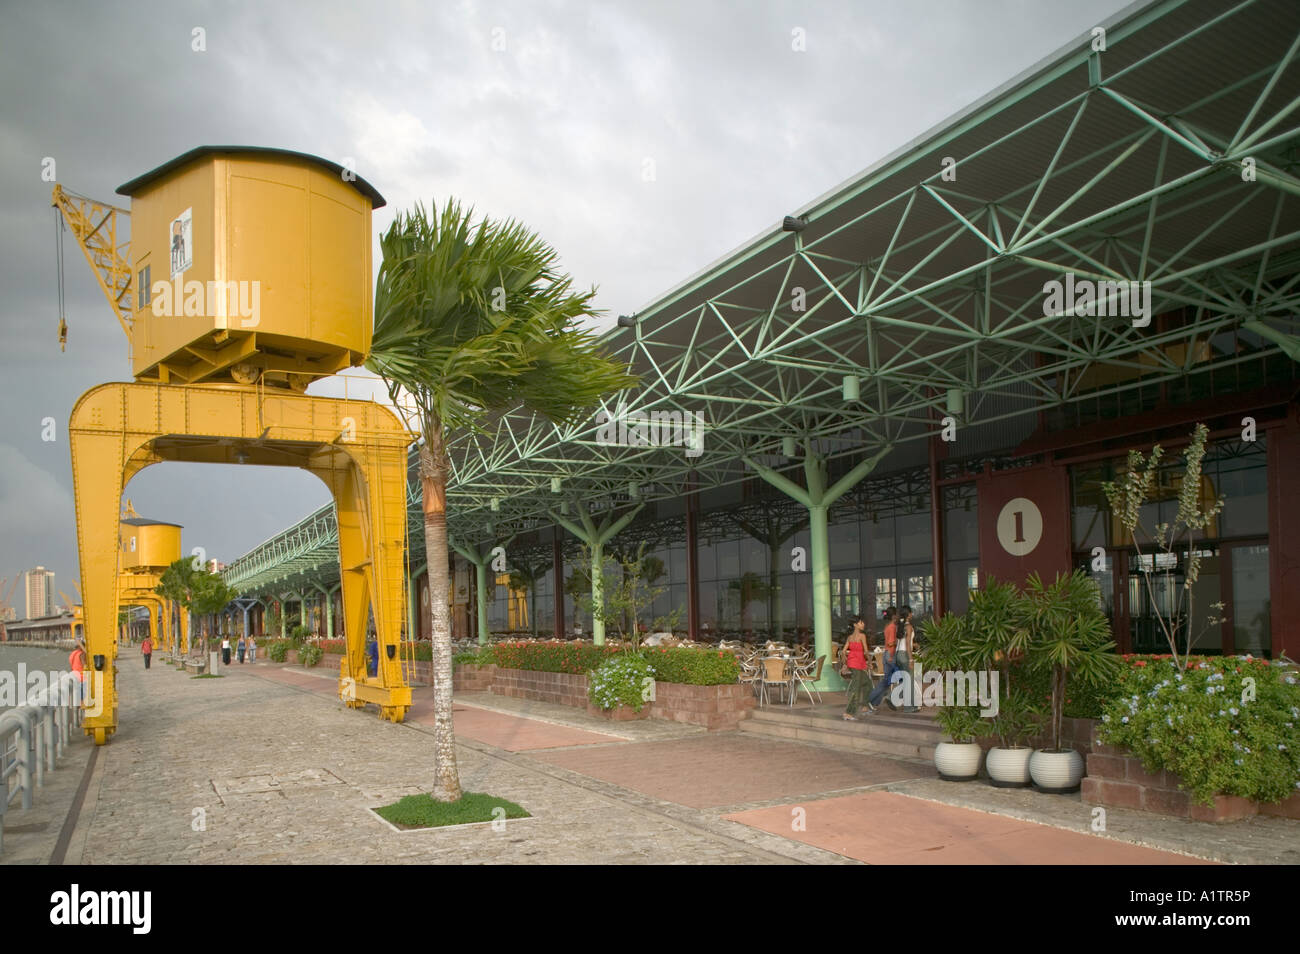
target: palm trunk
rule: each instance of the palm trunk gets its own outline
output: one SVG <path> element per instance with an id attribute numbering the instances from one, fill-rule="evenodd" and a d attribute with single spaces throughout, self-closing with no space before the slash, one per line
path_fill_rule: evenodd
<path id="1" fill-rule="evenodd" d="M 441 422 L 429 415 L 424 422 L 425 441 L 420 448 L 420 473 L 422 489 L 426 552 L 430 589 L 432 670 L 434 687 L 434 744 L 435 756 L 433 798 L 441 802 L 457 801 L 462 795 L 456 758 L 453 716 L 451 622 L 447 598 L 450 591 L 446 513 L 446 483 L 448 464 L 442 442 Z"/>

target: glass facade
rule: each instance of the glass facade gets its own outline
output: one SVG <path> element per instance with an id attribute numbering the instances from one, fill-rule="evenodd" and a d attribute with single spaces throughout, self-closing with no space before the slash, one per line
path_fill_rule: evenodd
<path id="1" fill-rule="evenodd" d="M 1254 442 L 1234 440 L 1211 443 L 1203 461 L 1199 493 L 1202 504 L 1222 498 L 1223 510 L 1193 537 L 1200 570 L 1189 586 L 1190 550 L 1185 538 L 1172 554 L 1152 550 L 1151 535 L 1156 525 L 1174 523 L 1185 469 L 1181 453 L 1168 453 L 1158 475 L 1155 492 L 1140 513 L 1140 553 L 1110 510 L 1102 485 L 1123 475 L 1125 457 L 1071 468 L 1073 541 L 1077 564 L 1096 579 L 1120 649 L 1133 652 L 1164 653 L 1170 649 L 1166 626 L 1173 626 L 1180 650 L 1190 644 L 1193 652 L 1266 654 L 1270 653 L 1266 439 L 1262 433 Z"/>

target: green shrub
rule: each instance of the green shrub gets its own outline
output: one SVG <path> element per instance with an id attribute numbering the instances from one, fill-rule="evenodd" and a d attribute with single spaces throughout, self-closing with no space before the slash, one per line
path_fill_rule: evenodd
<path id="1" fill-rule="evenodd" d="M 603 710 L 610 710 L 622 705 L 631 706 L 637 713 L 652 698 L 655 670 L 641 654 L 621 652 L 588 673 L 588 700 Z"/>
<path id="2" fill-rule="evenodd" d="M 310 635 L 310 629 L 300 624 L 292 627 L 289 632 L 289 640 L 295 648 L 306 640 Z"/>
<path id="3" fill-rule="evenodd" d="M 1234 795 L 1265 802 L 1280 802 L 1300 789 L 1300 686 L 1293 671 L 1261 660 L 1238 657 L 1192 657 L 1181 674 L 1170 657 L 1125 657 L 1128 664 L 1120 673 L 1117 695 L 1105 706 L 1097 737 L 1105 744 L 1123 747 L 1141 759 L 1148 773 L 1165 769 L 1179 776 L 1197 802 L 1209 805 L 1216 794 Z"/>
<path id="4" fill-rule="evenodd" d="M 290 640 L 272 640 L 267 647 L 267 652 L 268 658 L 272 661 L 282 663 L 285 661 L 288 650 L 292 647 Z"/>
<path id="5" fill-rule="evenodd" d="M 314 667 L 323 659 L 324 652 L 319 646 L 311 644 L 307 644 L 300 647 L 298 651 L 298 659 L 300 664 L 305 667 Z"/>
<path id="6" fill-rule="evenodd" d="M 453 666 L 466 665 L 487 665 L 491 660 L 490 653 L 482 653 L 475 651 L 462 651 L 453 655 Z M 486 662 L 484 656 L 490 657 Z"/>
<path id="7" fill-rule="evenodd" d="M 641 652 L 654 668 L 657 681 L 695 685 L 722 685 L 736 683 L 740 673 L 740 664 L 733 653 L 719 650 L 671 647 L 646 647 Z"/>
<path id="8" fill-rule="evenodd" d="M 492 649 L 497 664 L 503 668 L 578 674 L 586 673 L 596 668 L 611 657 L 621 652 L 618 648 L 584 643 L 551 641 L 535 643 L 497 643 Z"/>

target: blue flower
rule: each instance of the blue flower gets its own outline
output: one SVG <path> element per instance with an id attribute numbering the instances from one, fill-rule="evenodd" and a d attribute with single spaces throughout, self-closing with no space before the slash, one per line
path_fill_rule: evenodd
<path id="1" fill-rule="evenodd" d="M 1234 707 L 1230 707 L 1229 712 L 1234 716 L 1239 715 L 1239 710 Z"/>
<path id="2" fill-rule="evenodd" d="M 1126 724 L 1129 722 L 1129 718 L 1126 716 L 1122 718 L 1122 722 Z"/>

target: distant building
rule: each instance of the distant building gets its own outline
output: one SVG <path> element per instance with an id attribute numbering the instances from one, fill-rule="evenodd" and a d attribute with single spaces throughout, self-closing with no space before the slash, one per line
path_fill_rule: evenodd
<path id="1" fill-rule="evenodd" d="M 26 619 L 39 619 L 56 614 L 54 598 L 54 586 L 55 574 L 41 566 L 26 572 Z"/>

